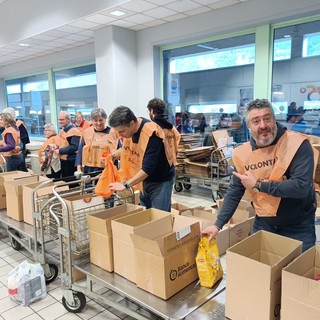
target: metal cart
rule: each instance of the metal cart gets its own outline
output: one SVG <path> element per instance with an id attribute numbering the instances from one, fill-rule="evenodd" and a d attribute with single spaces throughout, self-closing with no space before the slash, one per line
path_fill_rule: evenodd
<path id="1" fill-rule="evenodd" d="M 184 188 L 188 190 L 194 185 L 208 189 L 212 190 L 212 197 L 214 201 L 223 197 L 222 192 L 227 190 L 231 177 L 228 161 L 230 158 L 230 156 L 224 156 L 224 151 L 228 148 L 234 148 L 237 144 L 230 144 L 214 149 L 211 154 L 210 159 L 209 167 L 208 168 L 209 172 L 207 177 L 184 173 L 176 172 L 175 176 L 174 189 L 177 192 L 181 192 Z"/>
<path id="2" fill-rule="evenodd" d="M 196 281 L 185 288 L 168 300 L 164 300 L 143 290 L 138 288 L 134 283 L 116 274 L 106 271 L 101 268 L 90 263 L 88 256 L 88 232 L 85 221 L 87 213 L 95 212 L 96 207 L 88 208 L 71 213 L 63 197 L 61 197 L 56 187 L 54 187 L 53 192 L 57 198 L 61 201 L 61 205 L 53 204 L 50 209 L 50 213 L 57 223 L 58 227 L 61 261 L 61 287 L 63 295 L 62 302 L 64 306 L 69 312 L 78 313 L 82 311 L 86 304 L 86 296 L 112 307 L 117 310 L 137 319 L 148 320 L 146 316 L 132 309 L 127 305 L 117 303 L 102 295 L 97 293 L 94 289 L 96 284 L 101 288 L 101 286 L 108 288 L 154 314 L 166 319 L 170 319 L 174 320 L 183 319 L 188 315 L 220 292 L 225 289 L 225 282 L 224 278 L 216 284 L 213 289 L 204 288 Z M 86 279 L 85 284 L 82 282 L 74 282 L 72 273 L 76 270 L 86 274 Z M 121 203 L 129 201 L 115 195 L 113 200 L 114 205 L 121 205 Z M 74 254 L 78 255 L 77 259 L 71 259 Z"/>

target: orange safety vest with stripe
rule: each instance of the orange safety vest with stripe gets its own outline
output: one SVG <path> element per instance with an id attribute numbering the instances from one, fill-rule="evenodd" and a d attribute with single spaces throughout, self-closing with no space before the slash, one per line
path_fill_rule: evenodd
<path id="1" fill-rule="evenodd" d="M 16 129 L 12 127 L 7 127 L 2 134 L 3 139 L 2 146 L 6 146 L 5 139 L 6 134 L 11 133 L 15 142 L 15 146 L 17 147 L 20 146 L 20 133 L 19 129 Z M 9 157 L 13 155 L 18 155 L 21 153 L 21 149 L 19 147 L 19 150 L 15 149 L 12 150 L 7 152 L 3 152 L 3 155 Z"/>
<path id="2" fill-rule="evenodd" d="M 297 151 L 304 140 L 309 139 L 308 136 L 287 130 L 281 137 L 276 144 L 255 150 L 253 151 L 249 141 L 234 149 L 232 160 L 237 170 L 240 174 L 244 174 L 246 171 L 250 171 L 256 179 L 273 182 L 286 180 L 285 174 Z M 247 190 L 252 198 L 255 210 L 257 215 L 262 217 L 271 216 L 276 216 L 280 204 L 281 198 L 272 196 L 263 192 L 254 192 L 251 188 Z M 317 150 L 313 149 L 315 162 L 317 164 L 318 154 L 319 154 Z"/>
<path id="3" fill-rule="evenodd" d="M 169 129 L 163 128 L 164 133 L 170 147 L 172 158 L 173 164 L 176 165 L 177 163 L 177 159 L 176 161 L 178 147 L 181 137 L 180 133 L 178 131 L 174 126 L 172 129 Z"/>
<path id="4" fill-rule="evenodd" d="M 38 151 L 38 155 L 40 163 L 41 165 L 43 162 L 43 153 L 47 146 L 50 145 L 55 147 L 59 146 L 60 137 L 57 135 L 49 137 L 49 138 L 45 141 L 44 142 L 40 147 Z"/>
<path id="5" fill-rule="evenodd" d="M 92 167 L 105 168 L 105 163 L 101 161 L 103 152 L 107 149 L 109 149 L 109 152 L 112 153 L 116 151 L 117 149 L 119 138 L 118 133 L 114 129 L 110 129 L 109 133 L 95 131 L 93 127 L 89 127 L 83 132 L 82 136 L 85 142 L 85 144 L 82 149 L 82 166 L 88 166 Z"/>
<path id="6" fill-rule="evenodd" d="M 144 124 L 141 131 L 138 143 L 133 143 L 132 138 L 124 139 L 122 148 L 120 156 L 120 167 L 119 174 L 122 181 L 126 181 L 133 177 L 142 167 L 143 158 L 150 138 L 154 133 L 163 140 L 166 157 L 170 166 L 173 164 L 172 156 L 169 144 L 165 136 L 164 130 L 154 122 L 149 121 Z M 135 184 L 134 188 L 143 192 L 142 183 L 140 183 L 136 185 Z M 142 119 L 138 117 L 139 124 L 141 124 Z"/>
<path id="7" fill-rule="evenodd" d="M 67 138 L 74 136 L 79 136 L 81 139 L 81 133 L 77 128 L 73 127 L 72 128 L 67 131 L 69 132 L 65 132 L 64 130 L 61 130 L 59 133 L 60 140 L 59 138 L 59 148 L 63 148 L 69 146 L 69 142 L 68 142 Z M 60 159 L 63 160 L 67 160 L 67 154 L 59 154 Z"/>

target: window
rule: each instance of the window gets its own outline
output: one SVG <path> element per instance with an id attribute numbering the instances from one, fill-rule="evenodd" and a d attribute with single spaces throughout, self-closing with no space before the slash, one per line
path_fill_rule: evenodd
<path id="1" fill-rule="evenodd" d="M 73 121 L 75 112 L 81 111 L 86 119 L 88 119 L 93 108 L 97 107 L 97 98 L 96 75 L 95 65 L 89 65 L 85 66 L 77 67 L 74 68 L 56 71 L 54 72 L 56 91 L 56 98 L 58 111 L 65 111 L 69 112 Z"/>
<path id="2" fill-rule="evenodd" d="M 320 135 L 319 119 L 320 105 L 320 21 L 316 20 L 311 22 L 302 23 L 274 29 L 274 47 L 279 55 L 274 54 L 272 82 L 272 102 L 275 107 L 277 120 L 281 122 L 288 128 L 297 131 L 309 134 Z M 291 53 L 290 58 L 287 52 L 289 52 L 288 43 L 288 39 L 291 39 L 290 49 Z M 281 55 L 282 59 L 278 59 Z M 279 52 L 279 45 L 281 47 Z"/>
<path id="3" fill-rule="evenodd" d="M 52 122 L 51 118 L 49 97 L 48 78 L 47 74 L 41 74 L 37 75 L 14 79 L 5 81 L 7 100 L 7 105 L 15 110 L 17 119 L 23 120 L 30 137 L 34 137 L 43 136 L 43 124 Z"/>
<path id="4" fill-rule="evenodd" d="M 254 68 L 255 58 L 255 34 L 247 34 L 218 40 L 214 40 L 172 49 L 163 49 L 164 85 L 164 98 L 168 105 L 167 111 L 169 120 L 182 132 L 184 132 L 184 121 L 186 117 L 186 112 L 192 120 L 194 127 L 197 129 L 200 116 L 204 115 L 207 123 L 206 131 L 211 131 L 216 128 L 220 118 L 225 114 L 229 114 L 236 117 L 239 108 L 253 99 Z"/>

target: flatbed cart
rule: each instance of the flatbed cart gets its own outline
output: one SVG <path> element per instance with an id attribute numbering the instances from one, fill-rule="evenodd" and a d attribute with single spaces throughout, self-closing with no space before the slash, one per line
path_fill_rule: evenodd
<path id="1" fill-rule="evenodd" d="M 54 204 L 50 209 L 50 213 L 57 222 L 58 226 L 61 260 L 60 259 L 61 275 L 61 287 L 63 295 L 62 303 L 67 311 L 74 313 L 78 313 L 82 311 L 86 304 L 86 296 L 107 305 L 136 319 L 146 320 L 150 318 L 130 308 L 126 305 L 117 303 L 102 295 L 94 291 L 95 284 L 111 290 L 126 298 L 139 306 L 164 319 L 178 320 L 187 318 L 186 316 L 220 292 L 225 289 L 225 282 L 224 278 L 216 284 L 213 289 L 204 288 L 196 281 L 185 288 L 166 301 L 137 287 L 134 283 L 120 276 L 113 272 L 106 271 L 101 268 L 90 263 L 89 258 L 86 254 L 84 248 L 88 248 L 87 244 L 89 239 L 86 239 L 80 234 L 89 232 L 83 227 L 86 214 L 95 212 L 95 208 L 86 208 L 83 212 L 79 210 L 70 214 L 70 211 L 66 203 L 57 190 L 57 187 L 53 187 L 53 192 L 58 199 L 59 197 L 62 205 Z M 80 271 L 86 275 L 86 284 L 73 281 L 73 270 Z M 112 200 L 115 205 L 120 205 L 128 200 L 118 197 L 116 193 Z M 76 253 L 76 248 L 80 248 L 79 258 L 73 260 L 71 255 Z M 80 239 L 75 239 L 72 231 L 75 226 L 80 226 L 82 230 L 76 230 L 76 236 Z M 67 261 L 64 261 L 64 257 L 67 252 Z M 59 217 L 63 213 L 63 220 Z M 133 191 L 131 197 L 134 199 Z M 86 240 L 85 244 L 82 240 Z"/>
<path id="2" fill-rule="evenodd" d="M 59 271 L 57 264 L 47 262 L 47 253 L 46 247 L 48 244 L 58 240 L 56 222 L 51 219 L 49 213 L 49 206 L 58 201 L 55 197 L 43 196 L 37 196 L 37 191 L 41 188 L 53 182 L 53 180 L 45 180 L 32 190 L 31 200 L 33 225 L 27 223 L 23 221 L 17 221 L 7 216 L 6 210 L 0 210 L 0 224 L 7 233 L 9 237 L 11 245 L 14 249 L 18 251 L 22 248 L 26 249 L 33 257 L 33 261 L 40 263 L 44 271 L 46 283 L 48 284 L 55 280 Z M 77 193 L 80 191 L 72 191 Z"/>
<path id="3" fill-rule="evenodd" d="M 180 192 L 184 189 L 189 190 L 193 185 L 201 187 L 212 190 L 212 197 L 214 201 L 222 198 L 222 191 L 226 191 L 229 185 L 230 180 L 231 176 L 228 163 L 230 156 L 224 156 L 225 149 L 230 148 L 234 148 L 237 144 L 230 144 L 214 149 L 211 154 L 210 159 L 209 167 L 209 171 L 208 177 L 199 176 L 191 174 L 176 172 L 175 176 L 174 187 L 175 192 Z"/>
<path id="4" fill-rule="evenodd" d="M 11 246 L 18 251 L 22 248 L 26 249 L 33 257 L 34 261 L 40 263 L 44 271 L 46 283 L 48 284 L 55 280 L 58 274 L 58 267 L 56 264 L 47 262 L 46 253 L 46 245 L 51 242 L 57 239 L 56 231 L 53 229 L 54 225 L 49 221 L 48 206 L 54 199 L 47 199 L 43 197 L 36 197 L 37 190 L 49 183 L 53 180 L 46 180 L 33 189 L 31 198 L 33 226 L 23 221 L 17 221 L 7 216 L 6 210 L 0 210 L 0 224 L 7 232 L 10 240 Z"/>

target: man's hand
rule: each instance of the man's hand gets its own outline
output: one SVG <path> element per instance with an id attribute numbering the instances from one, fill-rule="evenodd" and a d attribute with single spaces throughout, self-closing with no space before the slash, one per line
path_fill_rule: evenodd
<path id="1" fill-rule="evenodd" d="M 246 189 L 250 189 L 254 187 L 257 181 L 257 180 L 250 171 L 246 171 L 244 175 L 237 173 L 239 172 L 233 172 L 233 174 L 241 180 L 241 182 Z"/>
<path id="2" fill-rule="evenodd" d="M 208 236 L 208 239 L 209 243 L 212 239 L 216 238 L 217 235 L 219 231 L 218 227 L 217 227 L 214 225 L 210 226 L 209 226 L 202 230 L 201 233 L 202 236 Z"/>
<path id="3" fill-rule="evenodd" d="M 119 182 L 114 182 L 116 183 L 110 183 L 109 185 L 109 189 L 113 191 L 124 191 L 126 188 L 123 183 Z"/>

